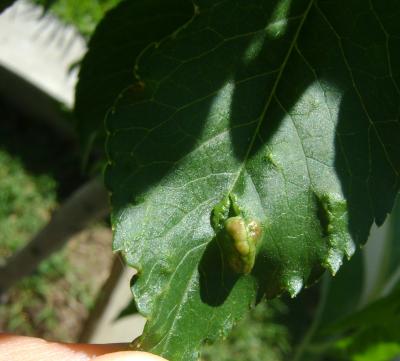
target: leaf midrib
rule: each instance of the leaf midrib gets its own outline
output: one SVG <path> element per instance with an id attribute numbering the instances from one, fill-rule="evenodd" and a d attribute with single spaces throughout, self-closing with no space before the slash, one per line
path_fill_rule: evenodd
<path id="1" fill-rule="evenodd" d="M 263 109 L 259 117 L 259 121 L 258 122 L 252 138 L 250 141 L 249 145 L 243 160 L 235 178 L 229 188 L 228 194 L 232 192 L 240 176 L 244 170 L 250 154 L 253 147 L 261 126 L 263 122 L 265 116 L 270 106 L 271 102 L 275 95 L 275 93 L 287 64 L 294 49 L 302 29 L 305 21 L 314 3 L 314 0 L 310 0 L 310 1 L 304 13 L 288 50 L 278 73 L 276 79 L 274 83 L 271 91 L 266 101 L 265 107 Z"/>

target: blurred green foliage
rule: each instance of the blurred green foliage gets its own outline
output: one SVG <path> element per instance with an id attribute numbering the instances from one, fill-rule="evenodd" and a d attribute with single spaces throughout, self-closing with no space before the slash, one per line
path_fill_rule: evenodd
<path id="1" fill-rule="evenodd" d="M 67 24 L 74 25 L 83 36 L 88 37 L 92 34 L 97 24 L 108 10 L 117 4 L 121 0 L 44 0 L 33 0 L 33 2 L 43 6 L 45 10 L 50 10 L 64 22 Z"/>
<path id="2" fill-rule="evenodd" d="M 342 333 L 346 335 L 336 343 L 336 348 L 339 356 L 346 360 L 357 361 L 389 361 L 400 355 L 400 289 L 398 286 L 388 295 L 366 306 L 366 307 L 333 326 L 332 331 Z"/>
<path id="3" fill-rule="evenodd" d="M 212 345 L 205 346 L 202 357 L 202 361 L 230 361 L 234 360 L 243 361 L 276 361 L 285 360 L 291 350 L 289 339 L 289 332 L 286 326 L 279 319 L 288 312 L 287 305 L 278 299 L 266 302 L 262 302 L 245 317 L 234 329 L 227 339 Z"/>
<path id="4" fill-rule="evenodd" d="M 5 104 L 0 100 L 0 260 L 0 265 L 6 264 L 8 258 L 26 244 L 50 219 L 58 204 L 83 182 L 79 168 L 79 159 L 71 142 L 59 139 L 56 133 L 44 125 L 23 117 L 18 112 Z M 66 252 L 62 251 L 55 254 L 40 265 L 37 271 L 31 276 L 24 279 L 17 284 L 0 300 L 0 329 L 27 335 L 32 335 L 69 340 L 63 334 L 63 327 L 58 327 L 58 308 L 66 307 L 65 294 L 82 304 L 90 306 L 94 298 L 92 294 L 88 298 L 87 283 L 75 279 Z"/>
<path id="5" fill-rule="evenodd" d="M 56 184 L 53 178 L 44 174 L 35 176 L 28 173 L 24 168 L 21 162 L 17 157 L 9 155 L 6 151 L 0 149 L 0 257 L 0 261 L 4 260 L 8 256 L 23 245 L 50 217 L 50 213 L 54 208 L 56 204 Z"/>
<path id="6" fill-rule="evenodd" d="M 49 175 L 44 174 L 36 175 L 30 174 L 25 168 L 17 156 L 12 156 L 3 149 L 0 150 L 0 263 L 5 263 L 8 257 L 23 246 L 48 220 L 52 211 L 56 205 L 56 181 Z M 54 324 L 53 310 L 48 307 L 42 307 L 42 299 L 48 292 L 53 280 L 63 275 L 66 269 L 65 258 L 60 252 L 42 264 L 36 274 L 21 281 L 11 295 L 11 300 L 14 294 L 18 294 L 18 302 L 10 302 L 0 307 L 0 318 L 9 331 L 16 331 L 26 334 L 35 334 L 36 325 L 46 323 L 45 327 L 52 328 Z M 35 318 L 34 322 L 27 322 L 27 307 L 32 310 L 37 308 L 38 312 L 31 313 Z"/>
<path id="7" fill-rule="evenodd" d="M 21 334 L 38 336 L 60 340 L 71 341 L 68 331 L 68 327 L 59 326 L 60 311 L 57 307 L 63 308 L 68 301 L 65 297 L 63 289 L 68 290 L 68 297 L 77 301 L 89 309 L 92 305 L 96 296 L 89 289 L 89 282 L 82 282 L 77 273 L 72 269 L 64 250 L 54 254 L 48 259 L 40 264 L 39 268 L 33 275 L 22 280 L 8 292 L 6 299 L 0 306 L 0 329 Z M 12 155 L 0 147 L 0 264 L 4 264 L 11 255 L 26 244 L 48 221 L 57 204 L 57 193 L 58 183 L 52 174 L 41 173 L 35 174 L 28 171 L 25 165 L 16 155 Z M 26 147 L 33 145 L 26 142 Z"/>

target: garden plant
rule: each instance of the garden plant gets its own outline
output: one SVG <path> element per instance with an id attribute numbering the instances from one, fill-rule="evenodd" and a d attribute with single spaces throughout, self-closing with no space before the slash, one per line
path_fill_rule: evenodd
<path id="1" fill-rule="evenodd" d="M 115 0 L 88 38 L 88 51 L 81 61 L 74 108 L 75 126 L 81 145 L 82 167 L 94 177 L 89 190 L 99 197 L 90 212 L 104 214 L 107 201 L 98 178 L 102 177 L 109 193 L 114 252 L 120 252 L 127 264 L 139 271 L 131 283 L 135 309 L 148 319 L 142 336 L 132 342 L 132 348 L 155 353 L 171 361 L 224 360 L 223 352 L 209 354 L 209 345 L 217 341 L 219 349 L 235 349 L 229 359 L 255 360 L 261 356 L 242 356 L 243 349 L 265 347 L 265 360 L 320 360 L 389 361 L 400 355 L 400 207 L 396 203 L 400 182 L 400 2 L 396 0 Z M 383 261 L 377 266 L 379 278 L 372 290 L 366 292 L 365 277 L 369 267 L 361 251 L 374 224 L 380 226 L 386 221 L 388 231 L 382 243 Z M 272 325 L 267 332 L 241 320 L 251 317 Z M 292 347 L 283 342 L 281 324 L 287 324 L 292 334 Z M 85 212 L 72 219 L 83 229 L 87 217 Z M 221 343 L 233 331 L 233 337 Z"/>

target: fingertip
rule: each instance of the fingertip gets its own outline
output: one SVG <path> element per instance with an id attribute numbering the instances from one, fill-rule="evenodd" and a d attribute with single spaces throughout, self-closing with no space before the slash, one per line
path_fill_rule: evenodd
<path id="1" fill-rule="evenodd" d="M 165 359 L 160 357 L 146 352 L 136 351 L 119 351 L 121 352 L 116 352 L 100 356 L 95 358 L 93 361 L 168 361 Z"/>
<path id="2" fill-rule="evenodd" d="M 49 342 L 42 339 L 8 334 L 0 334 L 0 361 L 31 361 L 35 360 L 46 361 L 85 361 L 93 359 L 97 356 L 122 350 L 126 350 L 127 344 L 121 344 L 100 345 L 78 344 L 72 344 Z"/>

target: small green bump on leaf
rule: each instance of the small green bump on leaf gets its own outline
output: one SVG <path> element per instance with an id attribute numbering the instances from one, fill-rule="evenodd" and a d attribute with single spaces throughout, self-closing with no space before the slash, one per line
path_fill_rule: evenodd
<path id="1" fill-rule="evenodd" d="M 237 196 L 235 194 L 231 193 L 229 196 L 231 202 L 230 205 L 231 205 L 233 214 L 238 215 L 242 214 L 242 210 L 239 205 L 238 203 Z"/>
<path id="2" fill-rule="evenodd" d="M 289 293 L 291 297 L 292 298 L 296 297 L 303 287 L 303 280 L 301 277 L 297 276 L 292 276 L 288 278 L 285 283 L 285 287 Z"/>
<path id="3" fill-rule="evenodd" d="M 321 195 L 316 195 L 317 209 L 317 213 L 321 226 L 323 236 L 327 239 L 329 249 L 328 254 L 322 263 L 323 267 L 327 268 L 333 276 L 335 275 L 342 264 L 343 256 L 344 254 L 349 260 L 355 251 L 355 245 L 348 232 L 348 224 L 347 205 L 346 201 L 336 194 L 329 194 L 325 193 Z"/>
<path id="4" fill-rule="evenodd" d="M 347 202 L 335 194 L 329 194 L 325 193 L 321 195 L 316 195 L 318 213 L 318 217 L 321 223 L 323 234 L 328 236 L 337 233 L 346 231 L 348 222 L 347 217 Z"/>
<path id="5" fill-rule="evenodd" d="M 278 169 L 278 165 L 273 155 L 269 150 L 264 157 L 264 159 L 266 162 L 268 166 L 268 167 Z"/>
<path id="6" fill-rule="evenodd" d="M 229 217 L 229 213 L 231 202 L 229 197 L 227 196 L 222 199 L 213 209 L 211 217 L 211 224 L 213 228 L 216 232 L 219 232 L 222 228 L 223 230 L 225 220 Z"/>

